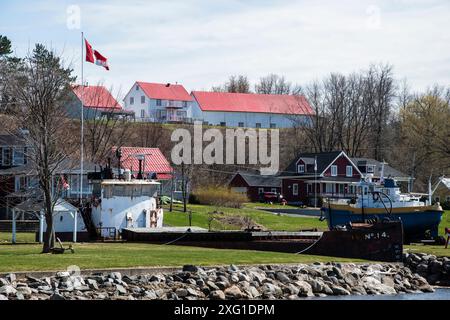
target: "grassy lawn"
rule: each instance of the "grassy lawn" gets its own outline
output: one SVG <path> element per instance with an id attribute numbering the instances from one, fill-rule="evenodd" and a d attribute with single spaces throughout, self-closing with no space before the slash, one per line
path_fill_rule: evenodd
<path id="1" fill-rule="evenodd" d="M 71 265 L 76 265 L 82 269 L 97 268 L 114 268 L 160 266 L 181 266 L 185 264 L 192 264 L 205 266 L 210 265 L 248 264 L 307 263 L 318 261 L 324 262 L 333 261 L 347 262 L 352 261 L 361 262 L 362 260 L 305 255 L 241 250 L 215 249 L 180 246 L 168 246 L 139 243 L 79 243 L 74 246 L 75 254 L 67 253 L 59 255 L 40 254 L 41 246 L 36 244 L 8 245 L 0 245 L 0 272 L 16 271 L 64 270 Z"/>
<path id="2" fill-rule="evenodd" d="M 35 233 L 17 233 L 16 235 L 16 239 L 17 243 L 31 243 L 35 242 Z M 0 232 L 0 244 L 7 243 L 11 243 L 12 239 L 12 233 L 10 232 Z"/>
<path id="3" fill-rule="evenodd" d="M 11 233 L 0 233 L 0 272 L 15 271 L 65 270 L 69 265 L 76 265 L 83 269 L 164 266 L 180 266 L 185 264 L 208 265 L 230 264 L 303 263 L 336 261 L 347 262 L 358 262 L 362 260 L 317 256 L 255 251 L 214 249 L 180 246 L 166 246 L 138 243 L 81 243 L 75 244 L 75 254 L 68 253 L 61 255 L 40 255 L 41 245 L 37 244 L 29 244 L 34 242 L 34 233 L 17 233 L 18 245 L 10 245 Z M 272 230 L 294 230 L 314 228 L 326 230 L 326 223 L 314 218 L 279 216 L 255 209 L 246 205 L 243 209 L 217 208 L 199 205 L 189 205 L 188 209 L 193 213 L 193 225 L 208 228 L 208 212 L 215 210 L 222 212 L 226 215 L 247 215 L 257 222 Z M 176 205 L 174 212 L 165 211 L 165 224 L 173 226 L 188 226 L 188 215 L 180 211 L 182 206 Z M 442 246 L 409 245 L 404 247 L 405 251 L 412 252 L 421 252 L 443 256 L 450 256 L 450 248 L 446 249 Z M 450 212 L 446 211 L 440 227 L 440 234 L 443 234 L 444 226 L 450 226 Z M 233 226 L 216 221 L 212 225 L 213 229 L 237 229 Z"/>
<path id="4" fill-rule="evenodd" d="M 254 207 L 246 205 L 241 209 L 228 208 L 224 207 L 215 207 L 203 205 L 195 205 L 189 204 L 187 209 L 192 211 L 192 225 L 205 228 L 208 228 L 208 213 L 214 211 L 223 212 L 223 215 L 219 214 L 216 217 L 233 216 L 247 216 L 256 222 L 271 230 L 285 230 L 292 231 L 304 229 L 311 229 L 316 228 L 320 230 L 326 230 L 327 226 L 326 221 L 321 221 L 316 217 L 293 217 L 284 215 L 280 216 L 261 210 L 255 209 Z M 164 224 L 171 226 L 186 226 L 189 222 L 187 213 L 182 213 L 182 205 L 174 205 L 174 211 L 170 212 L 165 207 L 164 216 Z M 218 230 L 229 229 L 240 229 L 236 226 L 222 223 L 219 221 L 213 221 L 212 225 L 212 229 Z"/>
<path id="5" fill-rule="evenodd" d="M 443 246 L 427 245 L 405 245 L 404 248 L 404 252 L 415 253 L 421 253 L 432 254 L 438 256 L 445 256 L 450 257 L 450 245 L 447 249 L 442 245 Z"/>

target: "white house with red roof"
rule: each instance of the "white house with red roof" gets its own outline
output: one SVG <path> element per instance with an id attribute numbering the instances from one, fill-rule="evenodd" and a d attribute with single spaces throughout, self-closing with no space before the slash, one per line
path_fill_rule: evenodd
<path id="1" fill-rule="evenodd" d="M 124 98 L 124 108 L 128 111 L 134 112 L 136 120 L 158 122 L 164 123 L 169 122 L 189 122 L 193 119 L 192 110 L 193 99 L 182 85 L 166 83 L 168 84 L 141 82 L 137 81 Z"/>
<path id="2" fill-rule="evenodd" d="M 191 94 L 194 99 L 193 109 L 192 113 L 203 120 L 203 122 L 212 125 L 235 127 L 272 128 L 286 128 L 307 123 L 314 114 L 313 110 L 304 96 L 290 95 L 259 94 L 245 93 L 210 92 L 202 91 L 193 91 Z"/>
<path id="3" fill-rule="evenodd" d="M 67 105 L 66 109 L 68 116 L 75 118 L 81 118 L 81 102 L 83 105 L 83 114 L 85 119 L 91 119 L 106 116 L 108 117 L 125 116 L 131 117 L 133 113 L 123 109 L 119 102 L 114 98 L 110 91 L 103 86 L 86 86 L 77 85 L 72 87 L 72 99 Z"/>

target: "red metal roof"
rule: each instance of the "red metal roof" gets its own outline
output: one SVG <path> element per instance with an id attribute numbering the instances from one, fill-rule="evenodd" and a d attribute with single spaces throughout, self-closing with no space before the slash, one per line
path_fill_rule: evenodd
<path id="1" fill-rule="evenodd" d="M 159 179 L 170 179 L 171 175 L 170 174 L 173 170 L 169 162 L 162 153 L 159 148 L 130 147 L 129 147 L 120 147 L 121 151 L 122 151 L 121 166 L 124 169 L 129 169 L 131 172 L 136 173 L 139 171 L 139 161 L 137 156 L 144 155 L 143 168 L 144 173 L 156 172 Z M 116 151 L 117 147 L 113 147 L 112 150 L 113 154 Z"/>
<path id="2" fill-rule="evenodd" d="M 116 109 L 122 109 L 122 107 L 106 88 L 103 86 L 85 86 L 82 94 L 83 88 L 78 85 L 73 87 L 73 91 L 80 101 L 82 100 L 84 106 L 90 108 Z"/>
<path id="3" fill-rule="evenodd" d="M 162 84 L 158 83 L 136 82 L 149 98 L 156 99 L 167 100 L 190 101 L 194 100 L 192 98 L 183 86 L 178 84 Z"/>
<path id="4" fill-rule="evenodd" d="M 247 112 L 268 113 L 285 114 L 308 115 L 312 115 L 315 113 L 304 96 L 284 95 L 258 94 L 231 93 L 223 92 L 216 92 L 194 91 L 192 93 L 203 111 L 215 111 L 238 112 Z"/>

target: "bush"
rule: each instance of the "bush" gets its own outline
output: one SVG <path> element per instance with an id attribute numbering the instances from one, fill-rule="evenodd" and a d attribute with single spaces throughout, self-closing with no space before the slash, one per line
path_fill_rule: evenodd
<path id="1" fill-rule="evenodd" d="M 193 193 L 193 200 L 200 204 L 218 206 L 236 208 L 241 208 L 244 203 L 249 201 L 246 195 L 244 194 L 234 192 L 229 189 L 225 187 L 206 187 L 197 189 Z"/>
<path id="2" fill-rule="evenodd" d="M 188 202 L 191 204 L 200 204 L 200 203 L 195 194 L 191 193 L 190 192 Z"/>
<path id="3" fill-rule="evenodd" d="M 441 204 L 441 205 L 444 211 L 445 210 L 450 210 L 450 201 L 446 201 Z"/>

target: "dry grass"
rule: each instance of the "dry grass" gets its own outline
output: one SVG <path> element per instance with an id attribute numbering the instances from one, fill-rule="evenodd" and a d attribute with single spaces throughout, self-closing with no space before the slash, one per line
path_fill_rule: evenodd
<path id="1" fill-rule="evenodd" d="M 205 187 L 203 188 L 199 188 L 192 194 L 199 203 L 199 204 L 210 205 L 220 207 L 241 208 L 245 203 L 249 201 L 245 194 L 236 193 L 225 187 Z"/>

